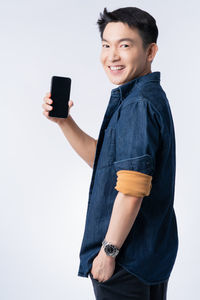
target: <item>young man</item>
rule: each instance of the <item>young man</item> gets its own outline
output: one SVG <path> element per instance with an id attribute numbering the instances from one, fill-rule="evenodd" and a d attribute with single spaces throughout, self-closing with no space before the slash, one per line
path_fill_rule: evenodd
<path id="1" fill-rule="evenodd" d="M 80 254 L 80 263 L 78 275 L 84 277 L 90 276 L 93 286 L 95 295 L 98 300 L 108 299 L 116 300 L 120 299 L 162 300 L 166 299 L 168 281 L 176 258 L 178 247 L 178 236 L 175 212 L 173 207 L 175 182 L 175 136 L 172 116 L 168 100 L 160 84 L 160 72 L 151 72 L 151 64 L 158 49 L 156 42 L 158 33 L 155 19 L 145 11 L 134 7 L 124 7 L 109 13 L 105 8 L 98 21 L 102 44 L 101 61 L 104 69 L 110 81 L 119 87 L 112 89 L 110 99 L 103 120 L 97 141 L 86 134 L 76 125 L 71 116 L 63 120 L 53 119 L 58 123 L 74 149 L 93 169 L 89 192 L 89 196 L 85 228 Z M 45 110 L 44 114 L 48 117 L 48 112 L 51 108 L 52 101 L 47 93 L 44 106 Z"/>

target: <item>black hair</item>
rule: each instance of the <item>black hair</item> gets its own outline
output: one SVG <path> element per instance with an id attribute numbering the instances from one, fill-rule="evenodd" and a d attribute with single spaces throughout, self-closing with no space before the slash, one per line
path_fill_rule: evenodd
<path id="1" fill-rule="evenodd" d="M 143 45 L 144 51 L 150 43 L 156 43 L 157 41 L 158 33 L 158 29 L 156 24 L 156 20 L 148 13 L 147 12 L 136 7 L 125 7 L 117 9 L 111 12 L 107 12 L 106 6 L 103 11 L 103 13 L 100 13 L 100 17 L 97 22 L 97 24 L 99 28 L 101 39 L 103 38 L 103 33 L 106 26 L 109 22 L 122 22 L 128 24 L 130 28 L 136 29 L 134 28 L 138 29 L 138 31 L 141 37 L 143 42 Z"/>

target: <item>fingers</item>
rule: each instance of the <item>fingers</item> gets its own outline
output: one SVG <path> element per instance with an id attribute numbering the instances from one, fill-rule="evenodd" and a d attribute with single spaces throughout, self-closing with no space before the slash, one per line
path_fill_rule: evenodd
<path id="1" fill-rule="evenodd" d="M 42 113 L 47 116 L 48 115 L 50 115 L 47 113 L 53 109 L 52 105 L 53 101 L 53 100 L 49 98 L 50 96 L 50 92 L 47 92 L 45 97 L 43 98 L 44 104 L 43 102 L 42 107 L 45 111 Z"/>
<path id="2" fill-rule="evenodd" d="M 50 92 L 47 92 L 44 98 L 43 99 L 44 102 L 50 104 L 54 103 L 53 102 L 53 100 L 49 97 L 51 96 Z M 74 104 L 72 100 L 69 100 L 68 105 L 70 107 L 72 107 Z"/>
<path id="3" fill-rule="evenodd" d="M 73 102 L 70 100 L 68 103 L 69 108 L 71 108 L 73 106 Z"/>
<path id="4" fill-rule="evenodd" d="M 50 104 L 54 103 L 52 102 L 54 101 L 47 96 L 46 95 L 43 99 L 44 102 Z"/>
<path id="5" fill-rule="evenodd" d="M 43 109 L 47 111 L 50 111 L 54 108 L 52 106 L 47 104 L 48 103 L 43 103 L 42 106 Z"/>
<path id="6" fill-rule="evenodd" d="M 49 117 L 49 112 L 45 111 L 43 111 L 43 114 L 47 117 Z"/>
<path id="7" fill-rule="evenodd" d="M 49 92 L 48 91 L 45 95 L 45 97 L 43 99 L 44 103 L 42 104 L 42 108 L 44 109 L 43 113 L 45 116 L 50 118 L 49 115 L 49 110 L 50 112 L 53 108 L 52 103 L 53 105 L 53 100 L 49 97 L 51 97 L 51 93 Z M 70 101 L 69 99 L 68 104 L 69 110 L 74 104 L 72 100 L 71 99 Z"/>

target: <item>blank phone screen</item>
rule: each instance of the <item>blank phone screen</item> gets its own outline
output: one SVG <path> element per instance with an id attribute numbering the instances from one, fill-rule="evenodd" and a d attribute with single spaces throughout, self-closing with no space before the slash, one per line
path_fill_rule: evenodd
<path id="1" fill-rule="evenodd" d="M 52 105 L 53 109 L 49 112 L 49 116 L 53 117 L 66 118 L 68 115 L 68 103 L 70 96 L 71 83 L 71 79 L 68 77 L 53 76 L 51 80 L 51 97 L 50 97 L 53 101 Z"/>

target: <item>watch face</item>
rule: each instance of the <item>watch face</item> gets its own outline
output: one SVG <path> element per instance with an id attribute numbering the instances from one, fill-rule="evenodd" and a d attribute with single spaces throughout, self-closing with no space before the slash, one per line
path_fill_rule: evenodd
<path id="1" fill-rule="evenodd" d="M 115 247 L 112 245 L 106 245 L 105 248 L 105 252 L 109 255 L 116 253 L 115 252 Z"/>

